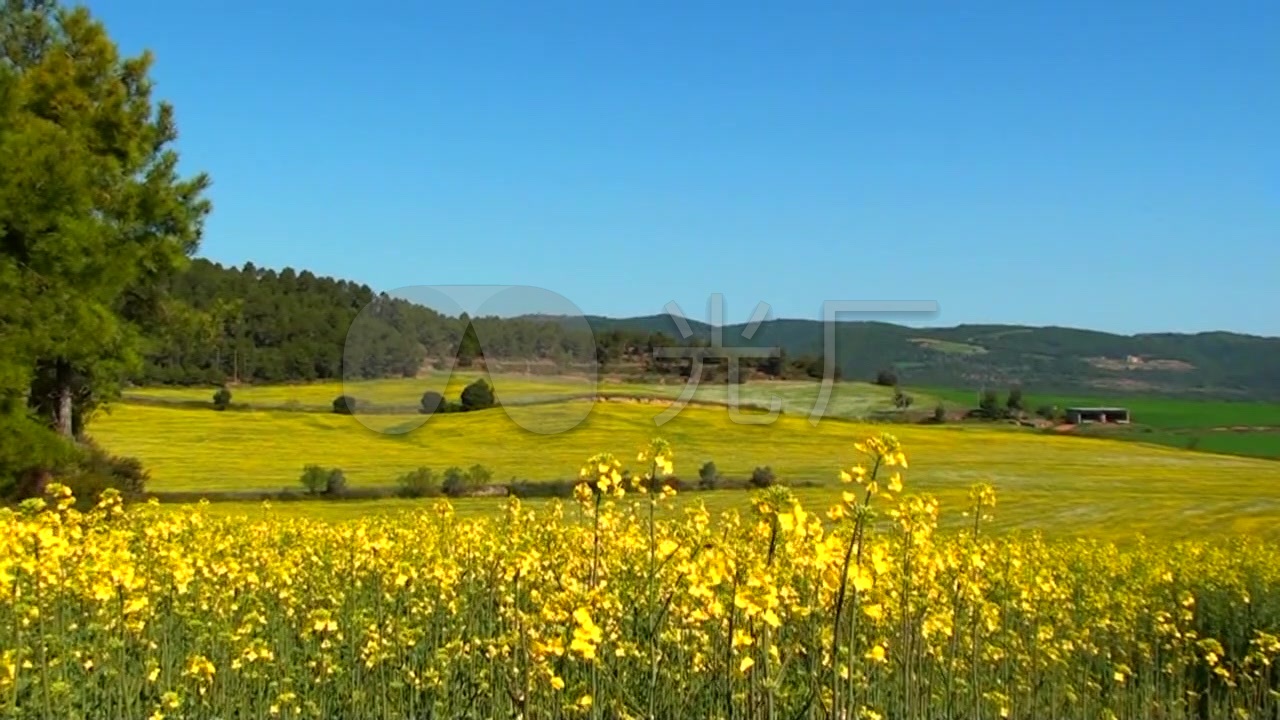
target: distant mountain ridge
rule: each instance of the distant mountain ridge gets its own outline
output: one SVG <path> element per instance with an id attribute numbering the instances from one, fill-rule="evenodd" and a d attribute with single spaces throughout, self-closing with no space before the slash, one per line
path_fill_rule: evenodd
<path id="1" fill-rule="evenodd" d="M 1280 338 L 1217 331 L 1188 334 L 1170 332 L 1123 335 L 1074 328 L 987 324 L 970 324 L 944 328 L 915 328 L 882 322 L 844 321 L 835 323 L 835 360 L 846 378 L 872 378 L 880 369 L 894 368 L 904 384 L 955 387 L 1006 387 L 1017 383 L 1043 391 L 1101 394 L 1152 394 L 1280 401 Z M 763 321 L 750 339 L 743 338 L 744 323 L 723 326 L 722 341 L 725 346 L 778 347 L 789 355 L 822 353 L 824 324 L 816 320 L 778 319 Z M 625 318 L 587 317 L 595 332 L 615 329 L 660 332 L 684 340 L 675 321 L 669 314 Z M 694 338 L 710 340 L 712 327 L 705 322 L 686 319 Z"/>

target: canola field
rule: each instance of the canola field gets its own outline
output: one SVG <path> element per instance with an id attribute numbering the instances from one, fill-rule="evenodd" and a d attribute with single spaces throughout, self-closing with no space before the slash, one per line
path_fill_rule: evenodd
<path id="1" fill-rule="evenodd" d="M 1280 712 L 1280 547 L 1260 540 L 1206 538 L 1125 546 L 990 532 L 1012 503 L 985 483 L 967 483 L 958 503 L 939 503 L 919 486 L 941 451 L 885 434 L 852 441 L 845 461 L 828 468 L 836 488 L 828 504 L 808 504 L 781 487 L 760 492 L 741 511 L 711 512 L 698 503 L 681 505 L 664 481 L 691 460 L 683 448 L 655 440 L 638 455 L 583 457 L 575 500 L 531 508 L 509 500 L 497 513 L 463 518 L 442 500 L 408 513 L 332 523 L 308 519 L 216 517 L 203 508 L 122 507 L 111 495 L 85 514 L 56 486 L 48 498 L 0 513 L 0 716 L 16 718 L 730 718 L 1082 718 L 1269 718 Z M 955 530 L 938 529 L 947 515 L 961 519 Z"/>
<path id="2" fill-rule="evenodd" d="M 283 409 L 295 411 L 330 412 L 333 400 L 340 395 L 354 396 L 369 412 L 417 412 L 423 392 L 433 390 L 455 402 L 466 385 L 482 378 L 494 386 L 501 404 L 519 405 L 599 395 L 611 395 L 676 399 L 687 389 L 684 381 L 674 379 L 665 383 L 637 383 L 569 376 L 542 376 L 507 373 L 492 376 L 476 372 L 434 372 L 415 378 L 271 385 L 246 385 L 233 388 L 233 403 L 257 410 Z M 756 381 L 733 388 L 738 404 L 770 408 L 776 399 L 784 413 L 808 415 L 818 402 L 821 384 L 811 381 Z M 868 383 L 843 382 L 833 384 L 823 412 L 824 417 L 860 418 L 893 411 L 893 389 Z M 125 401 L 209 404 L 214 388 L 146 387 L 127 390 L 124 394 Z M 731 391 L 725 383 L 696 383 L 689 398 L 696 403 L 729 404 Z M 929 394 L 913 393 L 916 407 L 932 408 L 937 401 Z"/>
<path id="3" fill-rule="evenodd" d="M 806 502 L 825 504 L 836 494 L 834 470 L 853 458 L 852 443 L 873 427 L 831 418 L 812 426 L 805 415 L 781 415 L 768 425 L 735 424 L 724 407 L 689 406 L 660 428 L 653 420 L 666 407 L 660 404 L 567 402 L 511 409 L 523 423 L 536 426 L 583 420 L 567 432 L 543 435 L 523 428 L 502 409 L 433 416 L 407 434 L 382 434 L 361 423 L 395 429 L 398 424 L 424 422 L 421 415 L 353 417 L 324 413 L 269 411 L 242 412 L 121 404 L 93 422 L 93 437 L 112 452 L 139 457 L 151 471 L 150 489 L 160 491 L 299 490 L 299 473 L 307 463 L 343 469 L 352 487 L 391 487 L 399 475 L 422 465 L 437 470 L 482 464 L 494 470 L 494 482 L 572 480 L 583 457 L 601 449 L 627 453 L 657 431 L 682 449 L 680 477 L 696 481 L 699 466 L 712 460 L 723 475 L 746 479 L 756 467 L 769 466 L 783 483 L 820 485 L 796 489 Z M 1054 533 L 1111 537 L 1139 533 L 1167 537 L 1248 532 L 1280 536 L 1280 464 L 1271 461 L 1196 453 L 1139 444 L 971 426 L 902 426 L 895 429 L 927 469 L 917 481 L 920 489 L 936 494 L 947 506 L 961 505 L 971 482 L 991 482 L 1010 503 L 997 522 L 1001 529 L 1039 529 Z M 383 503 L 278 503 L 277 512 L 347 517 L 373 511 L 413 509 L 413 501 L 387 501 Z M 747 494 L 739 490 L 690 493 L 716 510 L 745 506 Z M 493 513 L 498 501 L 478 498 L 458 505 Z M 235 509 L 256 512 L 256 507 L 236 504 Z"/>

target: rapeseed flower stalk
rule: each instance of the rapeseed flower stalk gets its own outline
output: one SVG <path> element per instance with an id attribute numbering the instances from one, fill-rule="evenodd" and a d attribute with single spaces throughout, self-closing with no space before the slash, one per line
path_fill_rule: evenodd
<path id="1" fill-rule="evenodd" d="M 598 576 L 600 532 L 600 511 L 602 500 L 607 496 L 622 498 L 625 494 L 621 464 L 612 454 L 603 453 L 590 457 L 581 468 L 579 474 L 581 481 L 575 488 L 575 496 L 583 507 L 590 512 L 593 522 L 593 532 L 591 577 L 590 581 L 593 589 L 597 582 Z"/>
<path id="2" fill-rule="evenodd" d="M 649 658 L 648 717 L 653 718 L 659 690 L 658 683 L 659 663 L 658 636 L 661 618 L 658 614 L 657 595 L 657 580 L 659 547 L 655 517 L 655 510 L 660 499 L 667 499 L 675 495 L 675 490 L 664 481 L 673 471 L 673 449 L 665 439 L 656 436 L 637 455 L 637 461 L 649 463 L 648 471 L 636 478 L 635 489 L 647 495 L 648 559 L 646 610 L 643 630 L 647 637 L 647 651 Z M 668 557 L 679 547 L 673 540 L 664 540 L 662 555 Z"/>
<path id="3" fill-rule="evenodd" d="M 857 656 L 857 632 L 860 615 L 858 608 L 862 593 L 872 587 L 871 575 L 863 573 L 864 536 L 868 523 L 873 516 L 870 505 L 872 498 L 881 492 L 879 481 L 882 468 L 907 468 L 907 458 L 897 438 L 887 432 L 854 443 L 854 447 L 871 467 L 861 463 L 839 473 L 840 482 L 855 485 L 863 490 L 861 499 L 853 492 L 843 492 L 843 503 L 833 508 L 828 517 L 838 520 L 852 519 L 853 528 L 843 554 L 835 603 L 830 650 L 830 700 L 833 713 L 850 713 L 854 709 L 853 686 L 856 680 L 853 665 Z M 849 629 L 844 628 L 844 612 L 851 571 L 854 579 L 851 603 L 853 607 Z M 887 498 L 902 489 L 901 474 L 895 471 L 889 481 L 889 489 L 884 493 Z M 841 643 L 843 633 L 847 633 L 846 645 Z M 845 656 L 843 666 L 841 658 L 842 648 Z M 841 682 L 842 675 L 847 682 Z"/>

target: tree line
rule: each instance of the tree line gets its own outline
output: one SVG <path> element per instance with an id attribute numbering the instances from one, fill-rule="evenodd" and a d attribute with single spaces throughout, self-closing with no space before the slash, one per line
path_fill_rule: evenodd
<path id="1" fill-rule="evenodd" d="M 344 377 L 356 379 L 417 375 L 428 362 L 467 367 L 491 359 L 532 361 L 546 364 L 558 371 L 589 368 L 688 377 L 697 371 L 703 380 L 727 379 L 734 364 L 743 380 L 755 374 L 776 378 L 823 377 L 823 358 L 807 355 L 789 357 L 783 350 L 769 357 L 733 357 L 701 337 L 683 341 L 658 331 L 614 329 L 593 331 L 579 322 L 543 317 L 485 317 L 453 316 L 373 290 L 366 285 L 287 268 L 278 271 L 249 264 L 228 267 L 203 259 L 194 259 L 187 270 L 165 279 L 164 292 L 171 300 L 166 321 L 146 334 L 142 368 L 130 378 L 138 383 L 206 384 L 324 380 Z"/>
<path id="2" fill-rule="evenodd" d="M 142 383 L 204 384 L 208 383 L 306 381 L 344 377 L 357 379 L 417 375 L 430 359 L 470 367 L 488 356 L 552 361 L 563 366 L 595 362 L 598 355 L 620 357 L 646 341 L 647 334 L 622 332 L 602 339 L 609 345 L 600 352 L 590 332 L 550 319 L 448 316 L 424 306 L 376 292 L 366 285 L 287 268 L 277 271 L 246 264 L 239 269 L 196 258 L 188 270 L 169 279 L 167 289 L 181 309 L 148 339 L 144 365 L 133 380 Z"/>

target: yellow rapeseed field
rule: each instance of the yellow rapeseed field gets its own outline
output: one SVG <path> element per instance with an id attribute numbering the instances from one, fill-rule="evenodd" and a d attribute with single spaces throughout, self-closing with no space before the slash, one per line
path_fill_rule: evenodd
<path id="1" fill-rule="evenodd" d="M 539 435 L 514 424 L 501 409 L 434 416 L 423 426 L 404 435 L 379 435 L 351 417 L 329 413 L 241 412 L 118 404 L 90 425 L 95 439 L 112 452 L 139 457 L 151 471 L 150 490 L 296 490 L 304 464 L 343 468 L 352 487 L 392 486 L 399 475 L 420 466 L 442 469 L 482 464 L 494 470 L 494 480 L 571 480 L 582 458 L 599 449 L 618 450 L 639 444 L 658 431 L 682 449 L 681 477 L 695 481 L 700 464 L 713 460 L 722 474 L 745 479 L 757 466 L 770 466 L 782 482 L 814 482 L 831 486 L 832 469 L 852 460 L 851 443 L 873 427 L 829 419 L 812 427 L 805 416 L 783 415 L 769 425 L 735 425 L 724 408 L 689 407 L 659 429 L 653 419 L 663 406 L 626 403 L 596 404 L 582 425 L 562 434 Z M 1168 537 L 1247 532 L 1280 535 L 1280 462 L 1196 453 L 1139 444 L 976 427 L 901 426 L 897 432 L 929 471 L 918 484 L 950 507 L 963 503 L 970 483 L 989 480 L 1010 503 L 996 523 L 1003 528 L 1037 528 L 1062 533 L 1113 536 L 1138 531 Z M 579 417 L 584 407 L 566 403 L 523 408 L 523 418 L 550 423 L 563 416 Z M 746 507 L 743 491 L 696 493 L 714 508 Z M 824 505 L 837 496 L 831 487 L 797 489 L 806 503 Z M 421 421 L 421 415 L 365 417 L 389 425 Z M 498 502 L 486 498 L 476 503 L 493 511 Z"/>
<path id="2" fill-rule="evenodd" d="M 329 411 L 336 396 L 345 394 L 355 397 L 362 406 L 375 410 L 397 409 L 415 411 L 424 392 L 432 389 L 451 400 L 457 400 L 464 386 L 482 378 L 493 385 L 501 402 L 515 404 L 579 397 L 586 395 L 629 395 L 673 399 L 685 392 L 685 382 L 643 383 L 574 376 L 542 376 L 507 373 L 492 375 L 470 371 L 428 373 L 416 378 L 398 378 L 348 382 L 334 381 L 291 384 L 245 385 L 232 387 L 234 402 L 257 409 L 276 409 Z M 758 381 L 733 388 L 738 404 L 767 407 L 777 398 L 784 412 L 806 414 L 812 411 L 822 387 L 817 382 L 807 381 Z M 844 382 L 833 384 L 823 416 L 854 418 L 893 408 L 893 389 L 868 383 Z M 214 389 L 207 387 L 156 387 L 133 388 L 125 392 L 126 401 L 210 403 Z M 730 401 L 730 388 L 724 383 L 703 382 L 692 389 L 693 401 L 724 404 Z M 936 399 L 916 393 L 916 406 L 932 408 Z"/>
<path id="3" fill-rule="evenodd" d="M 347 382 L 335 381 L 289 384 L 245 385 L 232 387 L 234 402 L 249 404 L 256 408 L 305 408 L 328 410 L 336 396 L 346 394 L 373 405 L 416 408 L 424 391 L 434 390 L 455 401 L 466 384 L 482 378 L 498 384 L 486 375 L 472 372 L 445 373 L 441 372 L 414 378 L 383 379 Z M 594 386 L 585 378 L 575 379 L 557 376 L 546 377 L 511 375 L 500 375 L 500 390 L 517 400 L 564 397 L 590 391 Z M 125 392 L 126 400 L 134 398 L 179 401 L 210 401 L 213 388 L 201 388 L 156 386 L 132 389 Z"/>
<path id="4" fill-rule="evenodd" d="M 1280 547 L 1244 539 L 1117 546 L 1090 540 L 1053 541 L 988 533 L 988 526 L 1008 505 L 987 484 L 970 484 L 959 506 L 943 506 L 915 486 L 931 469 L 894 436 L 871 434 L 830 470 L 839 489 L 830 506 L 808 507 L 783 488 L 762 491 L 747 511 L 713 514 L 696 502 L 674 512 L 667 478 L 689 460 L 682 449 L 655 439 L 636 456 L 592 455 L 581 464 L 575 502 L 546 504 L 536 511 L 510 500 L 499 514 L 463 519 L 443 500 L 415 513 L 340 522 L 212 517 L 200 506 L 167 513 L 149 505 L 125 508 L 111 495 L 81 514 L 63 487 L 0 516 L 0 716 L 16 718 L 652 718 L 1272 718 L 1280 711 Z M 962 530 L 937 530 L 944 515 L 962 516 Z"/>

